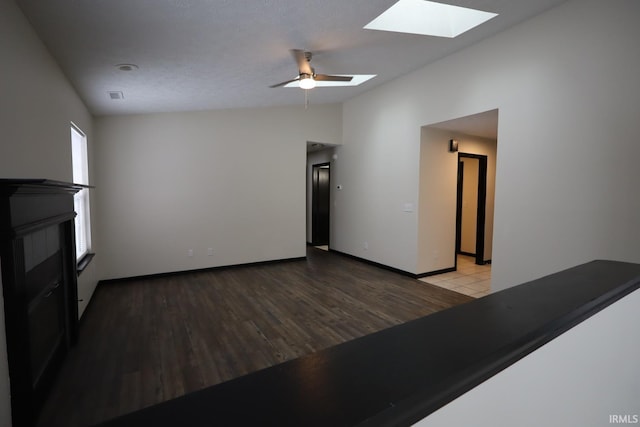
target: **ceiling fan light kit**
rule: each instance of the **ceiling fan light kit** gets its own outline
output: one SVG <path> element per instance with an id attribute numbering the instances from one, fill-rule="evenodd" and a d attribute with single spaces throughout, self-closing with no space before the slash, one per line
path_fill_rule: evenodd
<path id="1" fill-rule="evenodd" d="M 300 88 L 307 90 L 316 87 L 316 82 L 311 74 L 300 74 L 299 85 Z"/>
<path id="2" fill-rule="evenodd" d="M 310 62 L 312 58 L 312 53 L 310 52 L 297 49 L 292 49 L 291 52 L 298 66 L 298 77 L 291 80 L 286 81 L 270 86 L 272 88 L 283 87 L 292 83 L 296 82 L 299 87 L 306 90 L 311 89 L 317 86 L 317 82 L 336 82 L 343 83 L 352 81 L 353 76 L 343 75 L 336 75 L 316 74 L 314 69 L 311 67 Z"/>

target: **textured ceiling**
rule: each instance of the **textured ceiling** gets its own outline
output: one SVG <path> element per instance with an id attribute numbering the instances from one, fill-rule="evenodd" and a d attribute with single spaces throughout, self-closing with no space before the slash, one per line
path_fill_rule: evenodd
<path id="1" fill-rule="evenodd" d="M 378 74 L 375 78 L 357 87 L 317 88 L 309 92 L 309 102 L 313 104 L 341 102 L 383 83 L 412 71 L 540 13 L 565 0 L 451 0 L 442 2 L 499 13 L 498 17 L 454 39 L 364 30 L 364 26 L 393 4 L 395 0 L 44 0 L 15 0 L 94 115 L 124 114 L 305 104 L 303 91 L 297 88 L 269 88 L 268 86 L 297 76 L 297 68 L 289 52 L 293 48 L 311 50 L 315 54 L 312 63 L 318 73 L 335 74 Z M 132 63 L 139 66 L 138 70 L 128 72 L 118 71 L 115 64 Z M 122 91 L 125 99 L 111 100 L 109 91 Z"/>

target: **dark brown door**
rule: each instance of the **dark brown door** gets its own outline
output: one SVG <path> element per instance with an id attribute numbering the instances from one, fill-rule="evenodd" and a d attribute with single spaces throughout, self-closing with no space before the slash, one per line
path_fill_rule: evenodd
<path id="1" fill-rule="evenodd" d="M 459 158 L 458 171 L 456 226 L 456 253 L 475 257 L 478 265 L 484 265 L 484 251 L 487 184 L 487 156 L 464 153 L 458 153 Z"/>
<path id="2" fill-rule="evenodd" d="M 330 169 L 329 164 L 313 165 L 312 200 L 312 244 L 316 246 L 329 244 L 330 201 Z"/>

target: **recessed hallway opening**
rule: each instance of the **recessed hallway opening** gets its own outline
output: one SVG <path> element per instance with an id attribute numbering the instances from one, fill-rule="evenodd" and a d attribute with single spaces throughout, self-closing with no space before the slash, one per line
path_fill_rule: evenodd
<path id="1" fill-rule="evenodd" d="M 446 285 L 460 287 L 482 281 L 477 287 L 460 288 L 460 292 L 476 297 L 488 294 L 490 287 L 490 264 L 492 260 L 496 174 L 498 119 L 498 109 L 423 126 L 421 130 L 418 235 L 418 257 L 417 272 L 428 284 L 440 280 L 460 279 Z M 482 273 L 485 277 L 459 277 Z M 468 261 L 479 268 L 470 268 Z"/>

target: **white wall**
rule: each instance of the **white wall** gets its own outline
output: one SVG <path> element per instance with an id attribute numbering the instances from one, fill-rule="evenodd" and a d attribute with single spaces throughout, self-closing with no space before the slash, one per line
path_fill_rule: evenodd
<path id="1" fill-rule="evenodd" d="M 640 342 L 637 338 L 637 326 L 640 322 L 640 291 L 636 291 L 588 319 L 417 423 L 415 427 L 458 426 L 473 426 L 482 427 L 505 426 L 533 427 L 546 426 L 565 426 L 598 427 L 610 425 L 610 415 L 628 415 L 640 417 L 640 363 Z"/>
<path id="2" fill-rule="evenodd" d="M 65 181 L 72 181 L 70 121 L 75 122 L 91 139 L 92 118 L 72 87 L 13 1 L 0 0 L 0 51 L 2 55 L 2 77 L 0 81 L 0 128 L 2 132 L 2 141 L 0 145 L 0 178 L 44 178 Z"/>
<path id="3" fill-rule="evenodd" d="M 343 190 L 334 192 L 331 231 L 332 248 L 343 252 L 409 272 L 416 273 L 417 227 L 417 211 L 418 195 L 420 126 L 413 126 L 419 119 L 410 99 L 398 96 L 396 84 L 391 83 L 369 92 L 343 105 L 343 145 L 336 148 L 337 159 L 334 163 L 332 181 L 335 185 L 342 185 Z M 406 204 L 415 206 L 413 212 L 405 212 Z"/>
<path id="4" fill-rule="evenodd" d="M 44 178 L 71 182 L 72 176 L 70 132 L 70 121 L 76 123 L 88 135 L 90 163 L 92 160 L 92 118 L 85 106 L 13 1 L 9 0 L 0 0 L 0 55 L 2 59 L 2 77 L 0 81 L 0 128 L 2 135 L 0 146 L 0 178 Z M 2 343 L 0 347 L 0 426 L 10 425 L 10 412 L 8 376 L 4 335 L 4 304 L 0 304 L 0 339 Z M 97 256 L 80 277 L 78 285 L 80 297 L 88 301 L 97 283 L 96 272 Z M 82 312 L 86 303 L 80 303 L 78 309 Z"/>
<path id="5" fill-rule="evenodd" d="M 319 141 L 336 144 L 341 138 L 341 105 L 316 106 L 306 110 L 300 106 L 98 118 L 95 124 L 98 180 L 101 190 L 97 192 L 102 254 L 102 279 L 108 279 L 299 257 L 306 256 L 306 141 Z M 188 249 L 193 249 L 193 257 L 187 257 Z M 213 257 L 207 254 L 208 247 L 213 249 Z"/>
<path id="6" fill-rule="evenodd" d="M 344 106 L 344 145 L 338 148 L 340 167 L 333 176 L 344 185 L 333 214 L 333 248 L 411 272 L 418 271 L 417 212 L 403 212 L 403 203 L 417 200 L 419 188 L 420 127 L 497 108 L 500 112 L 492 279 L 494 289 L 500 289 L 600 257 L 640 262 L 640 224 L 635 213 L 640 210 L 640 194 L 636 188 L 640 172 L 634 165 L 640 152 L 636 139 L 640 129 L 640 87 L 637 83 L 637 71 L 640 67 L 640 29 L 635 22 L 640 13 L 640 1 L 618 0 L 604 3 L 596 0 L 572 0 L 535 18 L 411 74 L 350 100 Z M 369 241 L 369 251 L 363 248 L 362 241 Z"/>
<path id="7" fill-rule="evenodd" d="M 452 132 L 424 126 L 421 133 L 420 161 L 418 250 L 418 273 L 426 273 L 453 268 L 455 264 L 457 173 L 457 166 L 458 154 L 448 152 L 448 140 L 455 139 Z"/>

